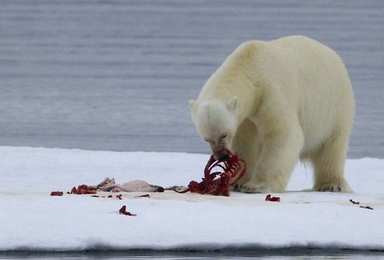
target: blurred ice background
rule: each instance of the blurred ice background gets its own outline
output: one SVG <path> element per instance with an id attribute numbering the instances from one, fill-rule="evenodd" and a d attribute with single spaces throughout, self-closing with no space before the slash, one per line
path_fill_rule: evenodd
<path id="1" fill-rule="evenodd" d="M 252 39 L 269 40 L 292 34 L 298 34 L 310 36 L 328 45 L 337 51 L 345 61 L 355 90 L 356 114 L 349 154 L 349 158 L 374 157 L 384 158 L 384 1 L 367 0 L 363 1 L 336 0 L 312 1 L 289 0 L 269 1 L 254 0 L 220 1 L 190 0 L 138 1 L 108 0 L 91 1 L 85 0 L 0 0 L 0 145 L 56 147 L 124 151 L 164 151 L 208 153 L 208 146 L 199 139 L 189 115 L 188 100 L 196 97 L 207 79 L 223 61 L 241 42 Z"/>

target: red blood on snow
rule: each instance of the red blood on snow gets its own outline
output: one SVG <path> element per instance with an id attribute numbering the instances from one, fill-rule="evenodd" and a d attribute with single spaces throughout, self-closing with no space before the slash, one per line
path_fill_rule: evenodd
<path id="1" fill-rule="evenodd" d="M 73 194 L 81 195 L 88 194 L 95 194 L 97 193 L 97 189 L 94 187 L 90 187 L 86 185 L 82 184 L 84 185 L 80 185 L 76 188 L 77 187 L 73 187 L 70 193 Z"/>
<path id="2" fill-rule="evenodd" d="M 136 196 L 133 198 L 150 198 L 150 195 L 148 194 L 144 194 L 142 195 Z"/>
<path id="3" fill-rule="evenodd" d="M 368 206 L 360 206 L 360 208 L 372 210 L 374 210 L 372 207 Z"/>
<path id="4" fill-rule="evenodd" d="M 276 202 L 280 202 L 280 197 L 272 197 L 271 194 L 268 194 L 265 199 L 265 201 Z"/>
<path id="5" fill-rule="evenodd" d="M 63 196 L 63 192 L 61 191 L 52 191 L 50 194 L 50 196 Z"/>

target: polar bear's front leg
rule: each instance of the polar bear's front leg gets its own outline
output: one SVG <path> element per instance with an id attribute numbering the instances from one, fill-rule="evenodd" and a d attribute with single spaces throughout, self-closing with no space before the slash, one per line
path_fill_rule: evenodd
<path id="1" fill-rule="evenodd" d="M 278 131 L 273 131 L 264 136 L 263 145 L 260 155 L 251 180 L 242 185 L 241 191 L 245 193 L 257 193 L 280 192 L 284 192 L 291 174 L 298 160 L 304 142 L 304 138 L 301 129 L 298 125 L 292 125 L 287 128 L 282 128 Z"/>

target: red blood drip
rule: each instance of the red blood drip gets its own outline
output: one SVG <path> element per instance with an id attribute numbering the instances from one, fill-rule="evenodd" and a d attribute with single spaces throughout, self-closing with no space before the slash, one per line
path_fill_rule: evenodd
<path id="1" fill-rule="evenodd" d="M 120 214 L 128 216 L 136 216 L 136 214 L 132 214 L 131 212 L 126 211 L 126 207 L 125 205 L 121 207 L 119 211 L 119 215 Z"/>

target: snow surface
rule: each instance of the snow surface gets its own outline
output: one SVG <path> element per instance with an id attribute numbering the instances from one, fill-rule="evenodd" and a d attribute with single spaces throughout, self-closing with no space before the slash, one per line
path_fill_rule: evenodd
<path id="1" fill-rule="evenodd" d="M 286 193 L 272 195 L 281 197 L 281 203 L 263 201 L 267 194 L 245 194 L 233 192 L 230 197 L 190 194 L 180 194 L 170 191 L 163 193 L 151 193 L 149 198 L 133 198 L 144 193 L 124 193 L 123 200 L 92 197 L 88 195 L 65 195 L 61 197 L 49 197 L 51 191 L 67 191 L 80 184 L 97 184 L 106 177 L 114 177 L 118 183 L 139 179 L 163 186 L 186 185 L 191 180 L 201 180 L 208 155 L 175 153 L 125 152 L 116 152 L 14 147 L 0 147 L 0 250 L 51 250 L 56 251 L 98 249 L 183 249 L 208 250 L 229 248 L 261 247 L 272 248 L 296 246 L 304 247 L 370 249 L 384 250 L 384 189 L 384 159 L 368 159 L 348 160 L 346 167 L 346 177 L 356 193 L 349 194 L 306 192 L 312 185 L 311 168 L 297 165 Z M 138 215 L 134 217 L 119 215 L 118 211 L 125 204 L 127 210 Z M 374 210 L 364 209 L 350 203 L 350 198 L 366 206 L 371 206 Z"/>

